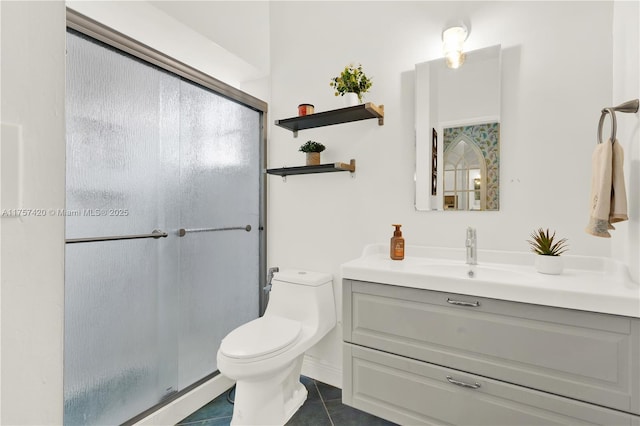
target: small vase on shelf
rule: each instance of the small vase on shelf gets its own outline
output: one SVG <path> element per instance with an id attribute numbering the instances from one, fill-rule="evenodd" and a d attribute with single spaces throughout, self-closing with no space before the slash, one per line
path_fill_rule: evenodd
<path id="1" fill-rule="evenodd" d="M 355 106 L 359 104 L 359 98 L 357 93 L 353 92 L 348 92 L 343 95 L 344 100 L 344 106 L 347 107 Z"/>
<path id="2" fill-rule="evenodd" d="M 320 165 L 321 155 L 320 157 L 320 152 L 310 152 L 306 153 L 306 164 L 307 166 Z"/>
<path id="3" fill-rule="evenodd" d="M 306 155 L 306 166 L 320 165 L 320 153 L 325 150 L 325 146 L 320 143 L 315 141 L 309 140 L 299 148 L 299 152 L 304 152 Z"/>

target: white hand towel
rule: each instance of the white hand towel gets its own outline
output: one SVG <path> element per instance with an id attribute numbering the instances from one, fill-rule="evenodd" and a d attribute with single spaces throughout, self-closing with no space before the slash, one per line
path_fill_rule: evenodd
<path id="1" fill-rule="evenodd" d="M 597 144 L 592 157 L 591 207 L 590 219 L 585 231 L 592 235 L 601 237 L 610 238 L 609 229 L 615 229 L 610 223 L 628 219 L 627 215 L 626 192 L 624 184 L 623 161 L 623 153 L 622 148 L 615 140 L 612 144 L 610 140 L 605 143 Z"/>

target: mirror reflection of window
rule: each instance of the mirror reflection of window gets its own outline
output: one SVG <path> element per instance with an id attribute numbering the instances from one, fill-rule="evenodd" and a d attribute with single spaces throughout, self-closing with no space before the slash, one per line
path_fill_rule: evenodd
<path id="1" fill-rule="evenodd" d="M 444 210 L 498 210 L 499 154 L 499 123 L 484 123 L 475 125 L 447 128 L 443 130 L 444 159 L 443 188 L 442 205 Z"/>
<path id="2" fill-rule="evenodd" d="M 445 209 L 466 210 L 483 210 L 485 203 L 481 196 L 482 186 L 482 170 L 484 167 L 484 159 L 480 150 L 463 136 L 445 150 L 444 157 L 444 197 L 450 196 L 449 200 L 453 200 L 453 206 L 445 204 Z"/>

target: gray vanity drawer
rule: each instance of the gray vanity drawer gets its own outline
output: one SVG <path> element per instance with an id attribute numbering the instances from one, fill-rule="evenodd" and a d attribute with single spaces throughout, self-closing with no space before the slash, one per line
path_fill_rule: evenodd
<path id="1" fill-rule="evenodd" d="M 632 413 L 640 414 L 640 323 L 639 319 L 468 296 L 348 280 L 344 280 L 344 329 L 345 341 L 395 354 L 444 366 Z M 451 302 L 463 302 L 469 306 L 451 304 Z"/>
<path id="2" fill-rule="evenodd" d="M 475 426 L 524 425 L 567 425 L 586 424 L 609 425 L 640 425 L 638 416 L 561 397 L 469 374 L 423 362 L 409 359 L 346 343 L 343 347 L 345 374 L 343 386 L 343 402 L 354 407 L 397 423 L 409 425 L 471 425 Z M 449 382 L 446 377 L 478 388 L 465 388 Z"/>

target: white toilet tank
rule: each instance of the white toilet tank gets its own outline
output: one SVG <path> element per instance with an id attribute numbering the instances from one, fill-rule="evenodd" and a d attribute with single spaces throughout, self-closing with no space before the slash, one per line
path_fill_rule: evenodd
<path id="1" fill-rule="evenodd" d="M 331 274 L 299 270 L 283 270 L 274 274 L 270 295 L 265 315 L 275 315 L 299 321 L 305 326 L 319 327 L 319 331 L 331 329 L 335 324 L 336 319 L 332 276 Z"/>

